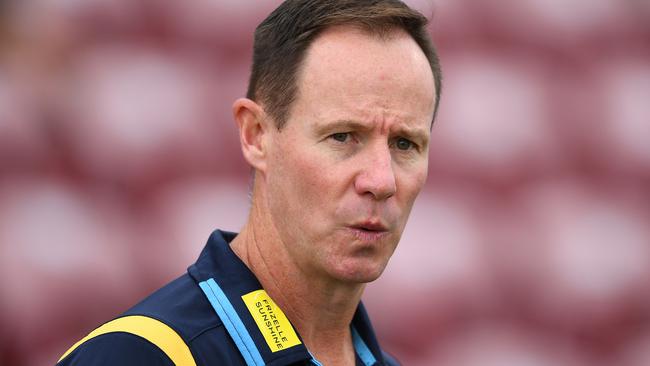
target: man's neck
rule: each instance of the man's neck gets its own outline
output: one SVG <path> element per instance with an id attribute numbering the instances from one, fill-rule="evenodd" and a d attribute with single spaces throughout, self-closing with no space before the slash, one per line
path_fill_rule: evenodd
<path id="1" fill-rule="evenodd" d="M 354 351 L 351 338 L 350 325 L 365 285 L 344 283 L 312 273 L 305 273 L 291 259 L 271 223 L 259 217 L 259 212 L 253 207 L 248 223 L 231 244 L 232 249 L 255 275 L 269 295 L 283 311 L 297 329 L 309 350 L 322 362 L 327 365 L 345 365 L 354 364 Z"/>

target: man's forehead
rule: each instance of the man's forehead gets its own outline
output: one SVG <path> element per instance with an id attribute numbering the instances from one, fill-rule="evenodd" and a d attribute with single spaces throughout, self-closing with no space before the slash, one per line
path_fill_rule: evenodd
<path id="1" fill-rule="evenodd" d="M 345 25 L 347 26 L 336 26 L 329 28 L 317 37 L 307 50 L 298 74 L 298 85 L 303 78 L 320 71 L 325 72 L 336 72 L 350 75 L 356 78 L 372 75 L 371 71 L 381 68 L 388 72 L 382 76 L 388 78 L 397 74 L 414 73 L 419 80 L 424 77 L 424 81 L 431 81 L 430 85 L 433 90 L 433 74 L 426 56 L 414 39 L 405 31 L 399 28 L 394 28 L 383 37 L 358 27 Z M 391 53 L 387 61 L 385 49 L 390 49 Z M 393 69 L 387 69 L 391 64 Z M 381 60 L 377 58 L 385 58 Z"/>
<path id="2" fill-rule="evenodd" d="M 330 103 L 334 106 L 345 104 L 357 104 L 361 107 L 372 108 L 397 108 L 396 103 L 406 102 L 410 108 L 409 113 L 422 114 L 432 114 L 435 100 L 433 75 L 426 57 L 417 44 L 405 31 L 396 29 L 391 38 L 380 38 L 355 27 L 341 26 L 331 28 L 314 42 L 308 52 L 301 68 L 297 82 L 298 90 L 294 104 L 308 103 L 306 107 L 313 108 Z"/>
<path id="3" fill-rule="evenodd" d="M 361 45 L 369 43 L 386 42 L 397 39 L 409 39 L 415 44 L 415 40 L 404 30 L 395 26 L 376 28 L 371 28 L 358 24 L 347 24 L 343 25 L 335 25 L 328 27 L 321 31 L 318 35 L 310 44 L 307 50 L 305 60 L 314 48 L 326 48 L 330 49 L 335 47 L 353 43 L 356 45 Z"/>

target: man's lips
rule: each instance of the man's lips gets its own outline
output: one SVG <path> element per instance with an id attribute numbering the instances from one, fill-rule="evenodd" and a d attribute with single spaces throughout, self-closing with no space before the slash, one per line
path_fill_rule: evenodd
<path id="1" fill-rule="evenodd" d="M 388 231 L 388 230 L 387 226 L 383 224 L 379 221 L 367 221 L 359 223 L 350 226 L 351 228 L 361 230 L 373 232 L 384 232 Z"/>
<path id="2" fill-rule="evenodd" d="M 356 239 L 357 239 L 363 242 L 375 242 L 386 237 L 389 233 L 388 226 L 384 224 L 378 220 L 369 220 L 367 221 L 359 222 L 349 226 L 348 227 Z"/>

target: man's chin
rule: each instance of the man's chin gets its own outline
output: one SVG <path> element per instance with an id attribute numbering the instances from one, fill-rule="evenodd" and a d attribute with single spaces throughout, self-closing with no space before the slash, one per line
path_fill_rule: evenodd
<path id="1" fill-rule="evenodd" d="M 353 284 L 363 284 L 375 281 L 383 272 L 386 266 L 376 263 L 357 263 L 344 266 L 336 269 L 331 275 L 342 282 Z"/>

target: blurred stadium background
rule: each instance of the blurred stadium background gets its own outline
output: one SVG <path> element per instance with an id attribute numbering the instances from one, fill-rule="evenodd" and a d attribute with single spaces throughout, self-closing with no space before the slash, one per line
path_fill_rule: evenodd
<path id="1" fill-rule="evenodd" d="M 441 112 L 433 130 L 429 180 L 414 209 L 402 242 L 383 278 L 369 286 L 365 297 L 382 344 L 406 365 L 427 366 L 650 365 L 650 1 L 646 0 L 415 0 L 408 3 L 433 17 L 431 29 L 443 61 L 445 87 Z M 195 258 L 214 227 L 238 231 L 246 216 L 249 172 L 240 153 L 229 105 L 244 94 L 249 70 L 253 29 L 279 1 L 196 0 L 188 1 L 132 0 L 6 0 L 0 3 L 0 365 L 17 366 L 53 364 L 66 349 L 98 324 L 116 316 L 145 295 L 182 273 Z"/>

